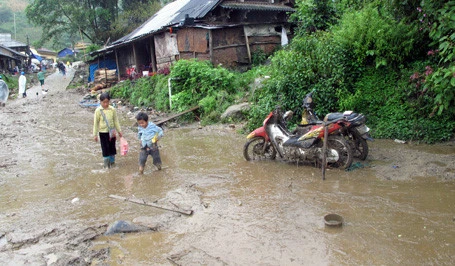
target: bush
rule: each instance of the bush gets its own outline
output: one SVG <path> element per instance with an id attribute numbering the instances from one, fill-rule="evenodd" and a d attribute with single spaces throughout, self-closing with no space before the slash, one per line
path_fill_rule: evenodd
<path id="1" fill-rule="evenodd" d="M 9 74 L 1 74 L 3 80 L 7 85 L 9 89 L 10 93 L 8 94 L 11 96 L 13 94 L 18 92 L 18 78 L 17 76 L 13 76 Z"/>
<path id="2" fill-rule="evenodd" d="M 113 98 L 120 98 L 128 101 L 132 104 L 137 106 L 152 107 L 156 107 L 158 106 L 160 110 L 169 110 L 168 94 L 167 83 L 167 77 L 163 75 L 155 75 L 150 77 L 143 77 L 134 81 L 126 80 L 118 84 L 111 89 L 111 94 Z"/>
<path id="3" fill-rule="evenodd" d="M 399 65 L 405 61 L 413 48 L 415 38 L 413 37 L 416 33 L 416 28 L 396 21 L 387 11 L 373 4 L 370 4 L 359 11 L 353 11 L 345 13 L 341 19 L 338 25 L 333 28 L 334 39 L 337 43 L 341 44 L 344 49 L 351 52 L 354 59 L 361 65 L 372 65 L 377 67 L 389 65 Z"/>
<path id="4" fill-rule="evenodd" d="M 432 98 L 416 80 L 416 70 L 424 69 L 425 62 L 414 64 L 405 69 L 398 71 L 391 68 L 385 69 L 378 71 L 374 68 L 367 69 L 364 74 L 355 85 L 355 93 L 347 95 L 340 100 L 341 109 L 353 110 L 367 115 L 367 125 L 372 128 L 372 136 L 380 138 L 396 138 L 406 140 L 415 140 L 430 143 L 441 141 L 449 140 L 454 129 L 455 123 L 449 116 L 443 117 L 432 116 Z"/>
<path id="5" fill-rule="evenodd" d="M 233 72 L 221 67 L 213 67 L 209 61 L 189 60 L 180 60 L 171 68 L 172 86 L 172 100 L 173 108 L 178 111 L 182 111 L 198 105 L 200 106 L 201 118 L 204 123 L 208 123 L 217 122 L 216 116 L 221 114 L 231 104 L 243 97 L 245 90 L 244 88 L 245 84 L 243 76 L 239 73 Z"/>
<path id="6" fill-rule="evenodd" d="M 346 89 L 344 85 L 344 81 L 347 76 L 344 67 L 346 58 L 338 45 L 333 42 L 330 33 L 320 32 L 316 34 L 295 37 L 288 49 L 280 50 L 271 57 L 271 78 L 264 83 L 264 88 L 255 93 L 255 98 L 252 99 L 255 103 L 249 115 L 249 121 L 248 128 L 252 129 L 260 125 L 267 114 L 274 109 L 276 105 L 280 105 L 283 110 L 293 110 L 301 114 L 301 108 L 302 100 L 309 91 L 316 90 L 314 100 L 318 103 L 316 112 L 321 115 L 338 109 L 338 95 L 343 93 Z M 297 116 L 295 116 L 295 122 L 297 122 Z"/>
<path id="7" fill-rule="evenodd" d="M 161 111 L 166 111 L 170 110 L 168 82 L 169 77 L 171 80 L 171 96 L 172 110 L 179 111 L 183 111 L 195 106 L 200 106 L 202 123 L 210 123 L 219 122 L 220 116 L 228 106 L 234 103 L 245 100 L 245 95 L 252 80 L 254 80 L 254 75 L 264 70 L 257 68 L 251 72 L 242 74 L 230 71 L 221 67 L 213 67 L 211 63 L 207 61 L 189 60 L 179 60 L 172 68 L 169 76 L 159 74 L 154 76 L 141 78 L 133 82 L 128 80 L 118 84 L 110 90 L 113 97 L 129 100 L 131 104 L 138 106 L 151 107 Z"/>

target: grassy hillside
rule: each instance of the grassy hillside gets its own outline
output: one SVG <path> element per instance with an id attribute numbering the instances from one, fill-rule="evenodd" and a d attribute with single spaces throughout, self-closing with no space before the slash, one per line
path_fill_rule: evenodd
<path id="1" fill-rule="evenodd" d="M 42 32 L 41 28 L 34 26 L 28 23 L 25 13 L 25 9 L 30 2 L 27 0 L 0 0 L 0 33 L 11 33 L 13 39 L 27 44 L 27 35 L 29 38 L 29 44 L 32 45 L 34 41 L 38 40 L 40 37 Z"/>

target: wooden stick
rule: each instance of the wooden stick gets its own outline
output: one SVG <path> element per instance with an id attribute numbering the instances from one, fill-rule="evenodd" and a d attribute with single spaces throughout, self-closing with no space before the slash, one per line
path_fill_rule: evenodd
<path id="1" fill-rule="evenodd" d="M 110 198 L 118 199 L 120 200 L 127 201 L 139 204 L 153 207 L 161 209 L 175 212 L 180 213 L 186 215 L 190 215 L 194 212 L 191 210 L 184 210 L 173 208 L 166 207 L 158 205 L 153 203 L 147 202 L 145 200 L 141 199 L 137 199 L 124 197 L 116 195 L 109 195 Z"/>
<path id="2" fill-rule="evenodd" d="M 325 180 L 325 176 L 327 159 L 327 147 L 328 131 L 328 127 L 326 123 L 324 123 L 324 132 L 323 147 L 322 151 L 323 155 L 322 160 L 322 180 Z"/>
<path id="3" fill-rule="evenodd" d="M 172 119 L 182 115 L 190 112 L 193 111 L 197 110 L 199 107 L 200 106 L 196 106 L 184 111 L 177 114 L 175 114 L 169 117 L 164 118 L 158 121 L 153 121 L 156 125 L 160 126 L 162 124 Z"/>

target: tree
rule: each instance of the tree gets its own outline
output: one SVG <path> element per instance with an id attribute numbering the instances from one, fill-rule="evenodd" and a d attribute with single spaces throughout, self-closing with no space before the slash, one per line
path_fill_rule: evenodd
<path id="1" fill-rule="evenodd" d="M 6 7 L 2 7 L 0 10 L 0 23 L 4 23 L 9 22 L 13 19 L 13 13 L 10 8 Z"/>
<path id="2" fill-rule="evenodd" d="M 301 32 L 314 32 L 320 30 L 325 30 L 329 28 L 332 24 L 336 23 L 335 10 L 333 1 L 325 0 L 301 0 L 297 2 L 296 8 L 296 12 L 291 15 L 291 20 L 297 23 Z"/>
<path id="3" fill-rule="evenodd" d="M 134 1 L 125 1 L 123 4 L 123 8 L 116 21 L 111 24 L 111 39 L 115 40 L 120 38 L 126 34 L 132 31 L 143 23 L 150 18 L 152 14 L 156 13 L 161 7 L 160 1 L 151 1 L 138 0 Z"/>
<path id="4" fill-rule="evenodd" d="M 118 38 L 127 33 L 142 23 L 161 7 L 159 0 L 133 0 L 127 1 L 106 0 L 34 0 L 26 9 L 27 18 L 33 23 L 43 27 L 43 33 L 40 43 L 54 38 L 54 43 L 66 36 L 70 39 L 82 35 L 93 43 L 98 44 L 104 44 L 108 38 L 114 39 Z M 119 17 L 123 18 L 119 21 Z"/>
<path id="5" fill-rule="evenodd" d="M 65 34 L 75 35 L 79 33 L 83 35 L 94 43 L 99 43 L 106 39 L 105 35 L 109 30 L 110 20 L 115 20 L 117 8 L 117 0 L 106 0 L 102 1 L 86 0 L 81 0 L 75 1 L 71 0 L 42 0 L 38 1 L 33 1 L 26 9 L 27 18 L 33 23 L 43 27 L 43 34 L 41 40 L 42 42 L 53 38 L 59 39 Z"/>

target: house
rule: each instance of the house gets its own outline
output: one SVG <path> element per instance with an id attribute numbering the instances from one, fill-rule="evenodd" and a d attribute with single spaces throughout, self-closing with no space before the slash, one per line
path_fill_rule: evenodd
<path id="1" fill-rule="evenodd" d="M 0 45 L 11 49 L 16 51 L 17 52 L 27 54 L 29 54 L 29 47 L 28 45 L 12 39 L 11 34 L 9 33 L 0 33 Z"/>
<path id="2" fill-rule="evenodd" d="M 40 49 L 36 49 L 37 53 L 44 59 L 54 62 L 58 61 L 57 60 L 57 52 L 49 50 L 50 49 L 42 48 L 38 48 Z"/>
<path id="3" fill-rule="evenodd" d="M 57 57 L 59 58 L 63 58 L 67 56 L 71 56 L 75 55 L 80 51 L 73 49 L 69 48 L 65 48 L 61 50 L 57 53 Z"/>
<path id="4" fill-rule="evenodd" d="M 74 49 L 80 51 L 87 49 L 90 45 L 89 43 L 83 42 L 78 42 L 74 44 Z"/>
<path id="5" fill-rule="evenodd" d="M 25 55 L 29 52 L 28 45 L 14 40 L 11 38 L 11 34 L 7 33 L 0 33 L 0 72 L 4 72 L 8 71 L 12 72 L 12 70 L 16 68 L 21 68 L 26 65 L 27 55 Z"/>
<path id="6" fill-rule="evenodd" d="M 7 47 L 0 45 L 0 73 L 5 72 L 13 72 L 13 71 L 16 67 L 21 68 L 22 64 L 23 65 L 27 58 L 27 56 Z"/>
<path id="7" fill-rule="evenodd" d="M 261 51 L 269 54 L 288 40 L 291 34 L 291 25 L 288 21 L 289 13 L 294 11 L 294 0 L 177 0 L 166 5 L 143 24 L 132 32 L 107 46 L 90 54 L 100 60 L 110 59 L 116 61 L 118 78 L 124 78 L 133 65 L 137 72 L 146 71 L 156 72 L 165 70 L 174 62 L 180 59 L 188 59 L 195 58 L 203 60 L 209 60 L 216 65 L 222 65 L 229 68 L 236 68 L 251 65 L 254 52 Z"/>

